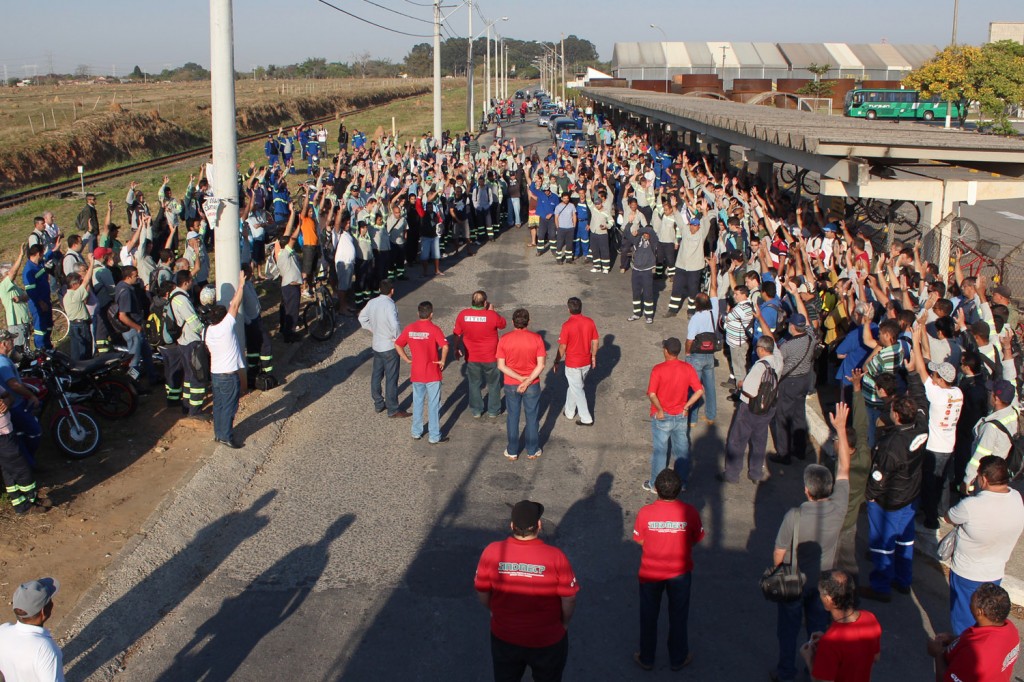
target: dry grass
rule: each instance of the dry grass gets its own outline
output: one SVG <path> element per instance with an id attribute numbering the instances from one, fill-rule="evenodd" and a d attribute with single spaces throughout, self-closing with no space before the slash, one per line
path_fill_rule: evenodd
<path id="1" fill-rule="evenodd" d="M 79 199 L 61 199 L 51 197 L 32 201 L 0 213 L 0 261 L 11 262 L 32 228 L 32 218 L 48 210 L 53 211 L 57 224 L 69 234 L 74 231 L 74 219 L 84 203 Z M 393 116 L 402 140 L 417 136 L 432 129 L 432 95 L 428 93 L 415 98 L 385 105 L 366 113 L 350 117 L 345 122 L 350 129 L 357 128 L 372 136 L 379 124 L 389 135 Z M 97 207 L 102 221 L 108 199 L 114 201 L 113 222 L 124 224 L 124 200 L 130 180 L 136 180 L 147 195 L 152 197 L 161 184 L 164 175 L 169 175 L 175 196 L 181 196 L 188 182 L 189 174 L 198 172 L 199 160 L 179 164 L 133 176 L 87 186 L 87 190 L 98 193 Z M 459 134 L 465 127 L 466 88 L 463 81 L 444 80 L 442 92 L 442 128 Z M 239 162 L 246 167 L 251 160 L 260 164 L 264 159 L 261 141 L 239 147 Z M 337 123 L 327 126 L 330 133 L 330 152 L 335 153 Z M 300 173 L 294 177 L 296 182 L 305 179 L 304 167 L 297 162 Z M 477 102 L 482 101 L 482 86 L 477 86 Z"/>

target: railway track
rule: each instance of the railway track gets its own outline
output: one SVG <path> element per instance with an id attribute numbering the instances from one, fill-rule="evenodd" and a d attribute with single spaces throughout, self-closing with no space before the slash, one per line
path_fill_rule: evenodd
<path id="1" fill-rule="evenodd" d="M 89 174 L 85 176 L 86 182 L 90 184 L 169 165 L 199 157 L 208 156 L 212 153 L 212 144 L 195 148 L 152 159 Z M 0 197 L 0 210 L 7 209 L 41 197 L 58 195 L 63 196 L 80 188 L 81 182 L 78 178 L 69 180 L 56 182 Z M 362 113 L 398 102 L 423 96 L 422 93 L 393 99 L 381 104 L 347 110 L 307 121 L 307 124 L 321 124 L 335 119 L 339 116 L 345 117 Z M 240 145 L 257 141 L 278 130 L 274 129 L 239 137 L 237 142 Z"/>

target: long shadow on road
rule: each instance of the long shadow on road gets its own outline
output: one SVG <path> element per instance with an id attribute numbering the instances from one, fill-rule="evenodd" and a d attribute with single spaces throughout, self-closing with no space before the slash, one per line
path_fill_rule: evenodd
<path id="1" fill-rule="evenodd" d="M 261 513 L 276 495 L 276 489 L 264 494 L 247 509 L 223 516 L 202 529 L 186 546 L 150 573 L 135 586 L 104 609 L 66 644 L 63 652 L 69 679 L 85 679 L 113 663 L 120 654 L 146 634 L 173 608 L 186 596 L 193 591 L 246 539 L 255 535 L 270 522 Z"/>

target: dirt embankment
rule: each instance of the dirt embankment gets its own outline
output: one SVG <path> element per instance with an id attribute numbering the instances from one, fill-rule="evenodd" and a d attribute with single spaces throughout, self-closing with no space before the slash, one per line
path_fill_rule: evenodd
<path id="1" fill-rule="evenodd" d="M 116 104 L 111 112 L 76 122 L 70 130 L 45 132 L 37 136 L 38 143 L 26 148 L 0 150 L 0 190 L 9 191 L 29 185 L 56 181 L 75 176 L 78 164 L 94 169 L 114 163 L 128 163 L 135 157 L 160 155 L 208 144 L 210 139 L 208 104 L 196 105 L 195 127 L 164 119 L 156 110 L 146 112 L 126 111 Z M 239 134 L 250 134 L 282 125 L 328 116 L 344 110 L 382 104 L 397 98 L 425 93 L 429 89 L 421 84 L 410 84 L 357 95 L 333 95 L 297 98 L 275 103 L 249 105 L 236 109 Z"/>

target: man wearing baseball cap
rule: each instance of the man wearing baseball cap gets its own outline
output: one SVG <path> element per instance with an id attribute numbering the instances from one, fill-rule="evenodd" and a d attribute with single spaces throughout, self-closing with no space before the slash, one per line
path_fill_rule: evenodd
<path id="1" fill-rule="evenodd" d="M 62 652 L 44 625 L 51 615 L 53 608 L 53 598 L 59 590 L 60 584 L 55 578 L 41 578 L 21 584 L 14 593 L 13 606 L 17 622 L 0 625 L 0 672 L 6 682 L 64 682 Z"/>
<path id="2" fill-rule="evenodd" d="M 994 455 L 1006 460 L 1012 446 L 1011 435 L 1018 433 L 1018 414 L 1013 404 L 1016 392 L 1013 384 L 1009 380 L 1001 379 L 988 384 L 992 412 L 975 426 L 971 458 L 967 465 L 962 485 L 963 491 L 973 487 L 981 459 L 989 455 Z"/>
<path id="3" fill-rule="evenodd" d="M 568 654 L 567 627 L 572 617 L 579 587 L 569 561 L 563 552 L 539 539 L 542 526 L 543 504 L 523 499 L 513 507 L 511 515 L 512 537 L 488 545 L 480 558 L 474 582 L 479 599 L 491 612 L 491 649 L 495 681 L 520 680 L 528 665 L 534 680 L 561 681 Z"/>
<path id="4" fill-rule="evenodd" d="M 920 506 L 923 516 L 923 526 L 936 531 L 939 527 L 940 509 L 949 509 L 948 499 L 950 462 L 955 447 L 957 426 L 964 404 L 964 393 L 956 384 L 957 370 L 950 362 L 926 362 L 923 356 L 923 346 L 927 343 L 925 325 L 919 324 L 915 330 L 911 351 L 913 366 L 922 381 L 929 406 L 928 433 L 922 478 Z"/>

